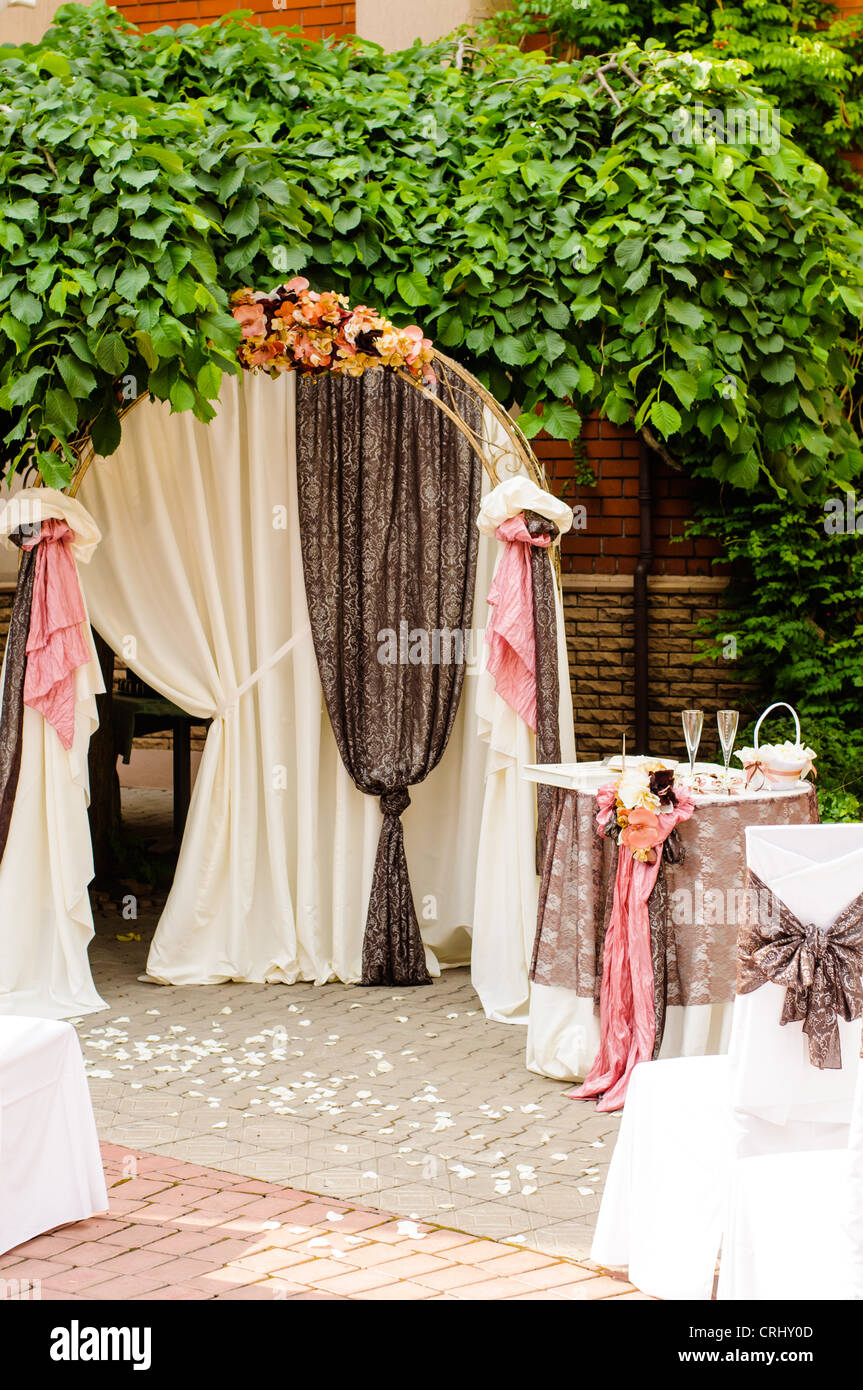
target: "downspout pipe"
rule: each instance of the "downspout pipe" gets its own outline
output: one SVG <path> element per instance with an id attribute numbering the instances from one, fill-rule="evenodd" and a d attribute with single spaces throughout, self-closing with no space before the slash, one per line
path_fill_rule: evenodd
<path id="1" fill-rule="evenodd" d="M 634 677 L 636 752 L 642 754 L 648 753 L 649 726 L 648 577 L 654 560 L 653 544 L 652 451 L 644 441 L 640 439 L 638 491 L 639 513 L 639 553 L 634 575 L 633 592 L 634 627 Z"/>

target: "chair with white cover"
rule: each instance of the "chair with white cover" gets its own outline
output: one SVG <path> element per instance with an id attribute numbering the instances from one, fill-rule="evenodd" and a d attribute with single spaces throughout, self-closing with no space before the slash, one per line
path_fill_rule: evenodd
<path id="1" fill-rule="evenodd" d="M 731 1167 L 717 1296 L 719 1300 L 842 1300 L 863 1298 L 863 1068 L 859 1068 L 853 1117 L 847 1144 L 841 1148 L 758 1155 L 736 1159 Z"/>
<path id="2" fill-rule="evenodd" d="M 753 992 L 736 997 L 728 1056 L 677 1059 L 640 1064 L 633 1073 L 590 1256 L 602 1266 L 628 1268 L 630 1281 L 647 1293 L 670 1299 L 709 1299 L 725 1225 L 732 1170 L 737 1159 L 803 1150 L 826 1152 L 848 1144 L 860 1045 L 860 1023 L 837 1019 L 842 1069 L 820 1069 L 812 1065 L 801 1023 L 779 1024 L 786 988 L 768 980 Z M 746 852 L 748 869 L 801 921 L 823 930 L 863 891 L 863 825 L 747 827 Z"/>
<path id="3" fill-rule="evenodd" d="M 78 1037 L 73 1027 L 67 1022 L 21 1017 L 0 1017 L 0 1254 L 42 1233 L 108 1210 L 108 1200 L 94 1117 Z"/>

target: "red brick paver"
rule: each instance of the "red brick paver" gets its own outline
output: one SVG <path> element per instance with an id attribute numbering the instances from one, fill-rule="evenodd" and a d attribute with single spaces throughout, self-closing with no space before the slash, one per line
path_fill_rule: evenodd
<path id="1" fill-rule="evenodd" d="M 586 1265 L 376 1211 L 152 1154 L 131 1152 L 115 1145 L 102 1145 L 111 1205 L 110 1214 L 41 1235 L 0 1257 L 0 1291 L 9 1296 L 61 1299 L 206 1300 L 335 1298 L 368 1300 L 519 1299 L 579 1300 L 621 1298 L 637 1294 L 630 1284 Z"/>

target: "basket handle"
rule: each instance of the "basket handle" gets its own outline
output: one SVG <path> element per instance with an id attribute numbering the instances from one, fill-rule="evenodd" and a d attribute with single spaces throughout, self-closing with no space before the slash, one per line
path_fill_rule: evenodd
<path id="1" fill-rule="evenodd" d="M 797 746 L 801 746 L 801 731 L 799 719 L 796 710 L 786 702 L 779 701 L 773 704 L 763 711 L 756 724 L 754 734 L 754 748 L 757 752 L 759 748 L 759 731 L 762 723 L 766 716 L 774 710 L 778 708 L 785 708 L 790 711 L 795 721 L 796 739 Z"/>

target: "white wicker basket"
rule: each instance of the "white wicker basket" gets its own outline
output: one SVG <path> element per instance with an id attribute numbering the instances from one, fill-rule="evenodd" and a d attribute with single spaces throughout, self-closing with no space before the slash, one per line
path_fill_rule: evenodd
<path id="1" fill-rule="evenodd" d="M 795 709 L 786 702 L 779 701 L 769 706 L 760 715 L 755 727 L 753 749 L 741 749 L 737 755 L 741 760 L 748 775 L 747 779 L 748 785 L 759 779 L 756 774 L 761 773 L 761 783 L 773 786 L 788 786 L 804 778 L 810 771 L 815 772 L 813 764 L 814 752 L 803 743 L 799 718 Z M 770 713 L 779 708 L 785 708 L 792 714 L 795 725 L 795 742 L 778 745 L 759 743 L 759 735 L 763 721 Z"/>

